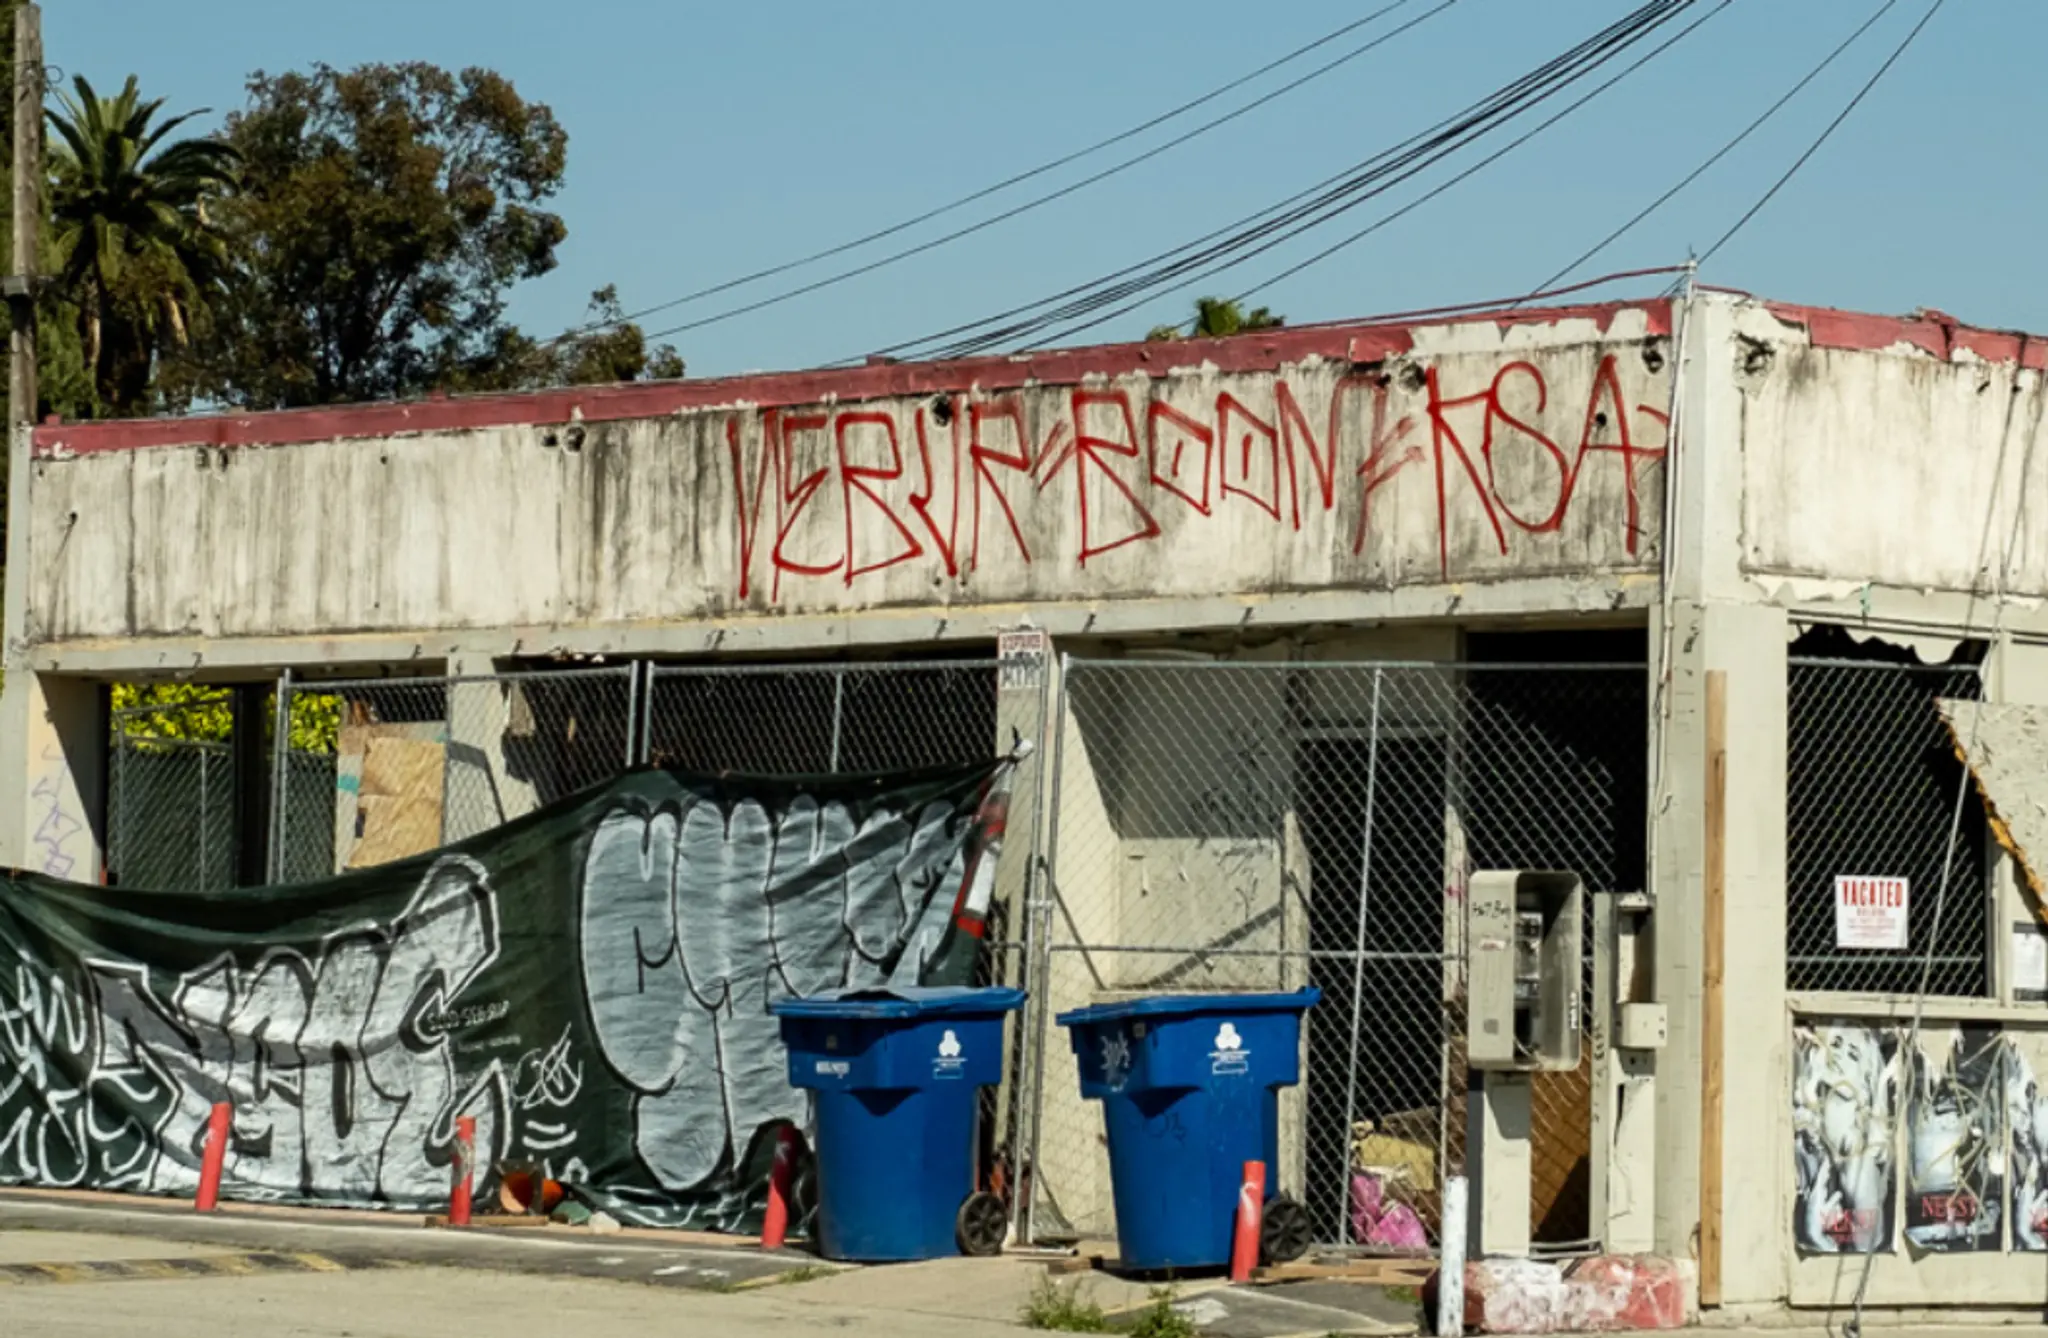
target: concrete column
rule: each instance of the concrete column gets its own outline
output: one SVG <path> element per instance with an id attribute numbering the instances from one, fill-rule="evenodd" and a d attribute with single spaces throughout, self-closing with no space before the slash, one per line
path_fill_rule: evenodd
<path id="1" fill-rule="evenodd" d="M 1723 1024 L 1721 1293 L 1724 1304 L 1765 1303 L 1785 1296 L 1790 1152 L 1787 1108 L 1785 967 L 1786 653 L 1788 626 L 1784 610 L 1760 605 L 1684 604 L 1676 606 L 1661 803 L 1651 819 L 1655 874 L 1655 978 L 1671 1022 L 1669 1040 L 1657 1063 L 1656 1247 L 1683 1258 L 1696 1250 L 1701 1200 L 1703 882 L 1707 778 L 1706 681 L 1710 670 L 1724 671 L 1727 683 L 1725 839 L 1725 982 L 1721 1002 Z"/>
<path id="2" fill-rule="evenodd" d="M 535 786 L 508 773 L 505 754 L 505 735 L 511 707 L 504 684 L 493 679 L 497 665 L 487 654 L 452 656 L 447 667 L 453 681 L 448 688 L 448 739 L 443 801 L 443 841 L 460 841 L 533 811 L 538 804 Z"/>
<path id="3" fill-rule="evenodd" d="M 101 686 L 97 681 L 40 674 L 15 666 L 0 693 L 0 863 L 70 881 L 99 882 L 103 865 L 107 726 L 101 700 Z"/>
<path id="4" fill-rule="evenodd" d="M 1722 998 L 1721 1193 L 1721 1297 L 1724 1305 L 1774 1301 L 1786 1296 L 1790 1177 L 1785 970 L 1786 671 L 1788 624 L 1783 609 L 1764 605 L 1742 569 L 1742 391 L 1736 380 L 1738 308 L 1724 297 L 1704 296 L 1680 306 L 1678 420 L 1666 467 L 1671 494 L 1665 535 L 1666 599 L 1653 621 L 1651 854 L 1653 909 L 1650 952 L 1656 995 L 1668 1007 L 1669 1039 L 1654 1061 L 1655 1156 L 1646 1165 L 1640 1139 L 1614 1143 L 1613 1174 L 1654 1183 L 1654 1247 L 1678 1258 L 1696 1257 L 1701 1223 L 1703 885 L 1707 778 L 1706 687 L 1709 670 L 1726 673 L 1725 982 Z"/>
<path id="5" fill-rule="evenodd" d="M 1992 862 L 1992 915 L 1989 929 L 1997 999 L 2002 1003 L 2026 1005 L 2037 1000 L 2015 1000 L 2015 949 L 2023 934 L 2042 933 L 2031 899 L 2022 886 L 2013 858 L 1993 839 L 1989 839 Z M 1998 702 L 2048 706 L 2048 643 L 2018 639 L 2008 632 L 1992 648 L 1985 697 Z M 2036 860 L 2048 856 L 2048 852 L 2034 852 Z"/>

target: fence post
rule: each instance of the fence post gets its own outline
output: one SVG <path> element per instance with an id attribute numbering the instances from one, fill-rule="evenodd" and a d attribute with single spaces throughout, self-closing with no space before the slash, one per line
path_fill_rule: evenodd
<path id="1" fill-rule="evenodd" d="M 847 671 L 843 666 L 833 669 L 834 690 L 832 723 L 830 745 L 829 774 L 837 774 L 840 768 L 845 684 Z"/>
<path id="2" fill-rule="evenodd" d="M 284 843 L 287 826 L 285 808 L 289 793 L 288 772 L 291 748 L 290 741 L 291 700 L 293 692 L 292 672 L 288 666 L 280 672 L 276 691 L 276 703 L 272 742 L 272 797 L 266 865 L 269 871 L 269 882 L 276 886 L 284 881 Z"/>
<path id="3" fill-rule="evenodd" d="M 1045 1054 L 1054 1002 L 1051 977 L 1053 900 L 1057 895 L 1056 862 L 1059 838 L 1071 654 L 1063 651 L 1058 658 L 1057 682 L 1046 685 L 1047 706 L 1041 713 L 1041 730 L 1051 735 L 1051 767 L 1048 786 L 1041 788 L 1042 801 L 1050 808 L 1043 825 L 1034 830 L 1045 832 L 1045 851 L 1033 853 L 1037 876 L 1029 909 L 1025 963 L 1028 1008 L 1036 1009 L 1028 1051 L 1028 1091 L 1018 1094 L 1019 1112 L 1029 1111 L 1028 1142 L 1020 1129 L 1019 1146 L 1025 1150 L 1016 1172 L 1020 1180 L 1028 1179 L 1028 1191 L 1018 1196 L 1017 1239 L 1027 1243 L 1035 1241 L 1034 1206 L 1041 1182 L 1041 1151 Z M 1028 1031 L 1020 1026 L 1020 1039 Z"/>
<path id="4" fill-rule="evenodd" d="M 1369 723 L 1366 786 L 1362 838 L 1362 855 L 1356 937 L 1354 948 L 1349 1045 L 1347 1050 L 1345 1119 L 1340 1131 L 1344 1171 L 1337 1202 L 1336 1240 L 1347 1240 L 1358 1073 L 1358 1051 L 1363 1018 L 1362 1001 L 1364 978 L 1365 942 L 1370 894 L 1381 703 L 1384 670 L 1374 669 Z"/>
<path id="5" fill-rule="evenodd" d="M 647 758 L 643 713 L 643 678 L 651 666 L 645 662 L 635 661 L 628 665 L 628 705 L 625 756 L 625 764 L 628 769 L 646 762 Z"/>

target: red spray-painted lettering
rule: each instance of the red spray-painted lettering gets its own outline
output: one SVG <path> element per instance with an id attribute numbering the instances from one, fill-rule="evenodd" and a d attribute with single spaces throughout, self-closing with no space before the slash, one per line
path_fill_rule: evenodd
<path id="1" fill-rule="evenodd" d="M 1296 387 L 1283 377 L 1272 382 L 1270 411 L 1247 403 L 1244 390 L 1219 390 L 1206 417 L 1153 397 L 1140 408 L 1126 389 L 1073 388 L 1035 440 L 1024 391 L 980 400 L 961 394 L 896 410 L 873 404 L 834 412 L 766 410 L 752 433 L 745 415 L 724 424 L 737 524 L 737 594 L 746 601 L 756 588 L 756 563 L 766 547 L 770 603 L 780 600 L 783 580 L 834 578 L 845 586 L 928 557 L 950 578 L 963 578 L 989 561 L 1032 563 L 1065 527 L 1046 512 L 1070 496 L 1078 566 L 1167 535 L 1158 507 L 1174 507 L 1179 524 L 1200 523 L 1242 506 L 1298 533 L 1308 517 L 1356 506 L 1348 527 L 1351 556 L 1362 555 L 1374 530 L 1375 498 L 1412 467 L 1424 466 L 1433 485 L 1439 573 L 1452 576 L 1454 514 L 1474 506 L 1492 548 L 1506 557 L 1513 533 L 1540 536 L 1562 533 L 1591 471 L 1604 458 L 1619 465 L 1622 546 L 1631 557 L 1643 551 L 1645 468 L 1664 457 L 1668 414 L 1626 394 L 1615 354 L 1595 367 L 1582 409 L 1575 401 L 1562 424 L 1545 370 L 1527 359 L 1505 362 L 1477 389 L 1450 394 L 1438 367 L 1411 370 L 1403 392 L 1379 372 L 1354 373 L 1335 382 L 1324 423 L 1313 423 Z M 1347 442 L 1346 422 L 1370 423 L 1368 428 Z"/>

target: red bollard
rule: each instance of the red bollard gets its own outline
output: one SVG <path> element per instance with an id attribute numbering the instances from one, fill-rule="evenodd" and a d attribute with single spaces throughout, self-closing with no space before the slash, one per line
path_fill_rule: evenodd
<path id="1" fill-rule="evenodd" d="M 453 1180 L 448 1220 L 451 1227 L 465 1227 L 470 1224 L 472 1208 L 472 1176 L 476 1127 L 475 1117 L 461 1116 L 456 1119 L 456 1133 L 453 1162 Z"/>
<path id="2" fill-rule="evenodd" d="M 223 1173 L 226 1148 L 231 1128 L 232 1108 L 230 1103 L 220 1102 L 213 1105 L 208 1123 L 202 1158 L 201 1176 L 195 1201 L 195 1211 L 211 1212 L 217 1209 L 219 1188 Z"/>
<path id="3" fill-rule="evenodd" d="M 797 1134 L 792 1126 L 785 1125 L 779 1130 L 760 1242 L 762 1249 L 780 1249 L 785 1244 L 797 1149 Z"/>
<path id="4" fill-rule="evenodd" d="M 1266 1168 L 1263 1162 L 1253 1161 L 1244 1163 L 1243 1178 L 1236 1217 L 1230 1273 L 1231 1282 L 1248 1283 L 1259 1262 L 1263 1211 L 1266 1182 Z"/>

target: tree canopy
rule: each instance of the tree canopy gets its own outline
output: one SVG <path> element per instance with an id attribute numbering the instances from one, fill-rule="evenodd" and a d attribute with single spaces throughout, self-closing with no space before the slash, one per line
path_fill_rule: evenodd
<path id="1" fill-rule="evenodd" d="M 112 414 L 133 414 L 147 409 L 160 350 L 189 345 L 192 317 L 220 293 L 226 268 L 227 242 L 206 216 L 206 202 L 234 186 L 236 154 L 227 144 L 202 136 L 166 142 L 172 132 L 201 112 L 160 119 L 161 100 L 144 100 L 132 75 L 115 97 L 102 97 L 82 74 L 47 117 L 57 139 L 51 150 L 50 269 L 75 312 L 82 359 L 98 404 Z"/>
<path id="2" fill-rule="evenodd" d="M 683 376 L 683 361 L 670 346 L 651 347 L 610 285 L 593 293 L 584 324 L 549 340 L 523 332 L 506 315 L 512 289 L 553 269 L 567 226 L 549 207 L 566 171 L 567 135 L 545 103 L 526 101 L 501 74 L 412 62 L 250 76 L 246 102 L 212 135 L 190 134 L 197 111 L 167 116 L 131 76 L 111 98 L 80 76 L 51 110 L 41 350 L 43 410 L 75 418 L 126 416 L 204 406 L 263 409 L 420 396 L 429 392 L 501 390 Z M 0 24 L 11 14 L 13 0 L 0 0 Z"/>
<path id="3" fill-rule="evenodd" d="M 1283 326 L 1286 320 L 1263 306 L 1245 310 L 1238 300 L 1213 297 L 1196 298 L 1192 328 L 1184 329 L 1184 325 L 1160 325 L 1151 330 L 1146 338 L 1152 341 L 1163 341 L 1186 337 L 1220 337 Z"/>

